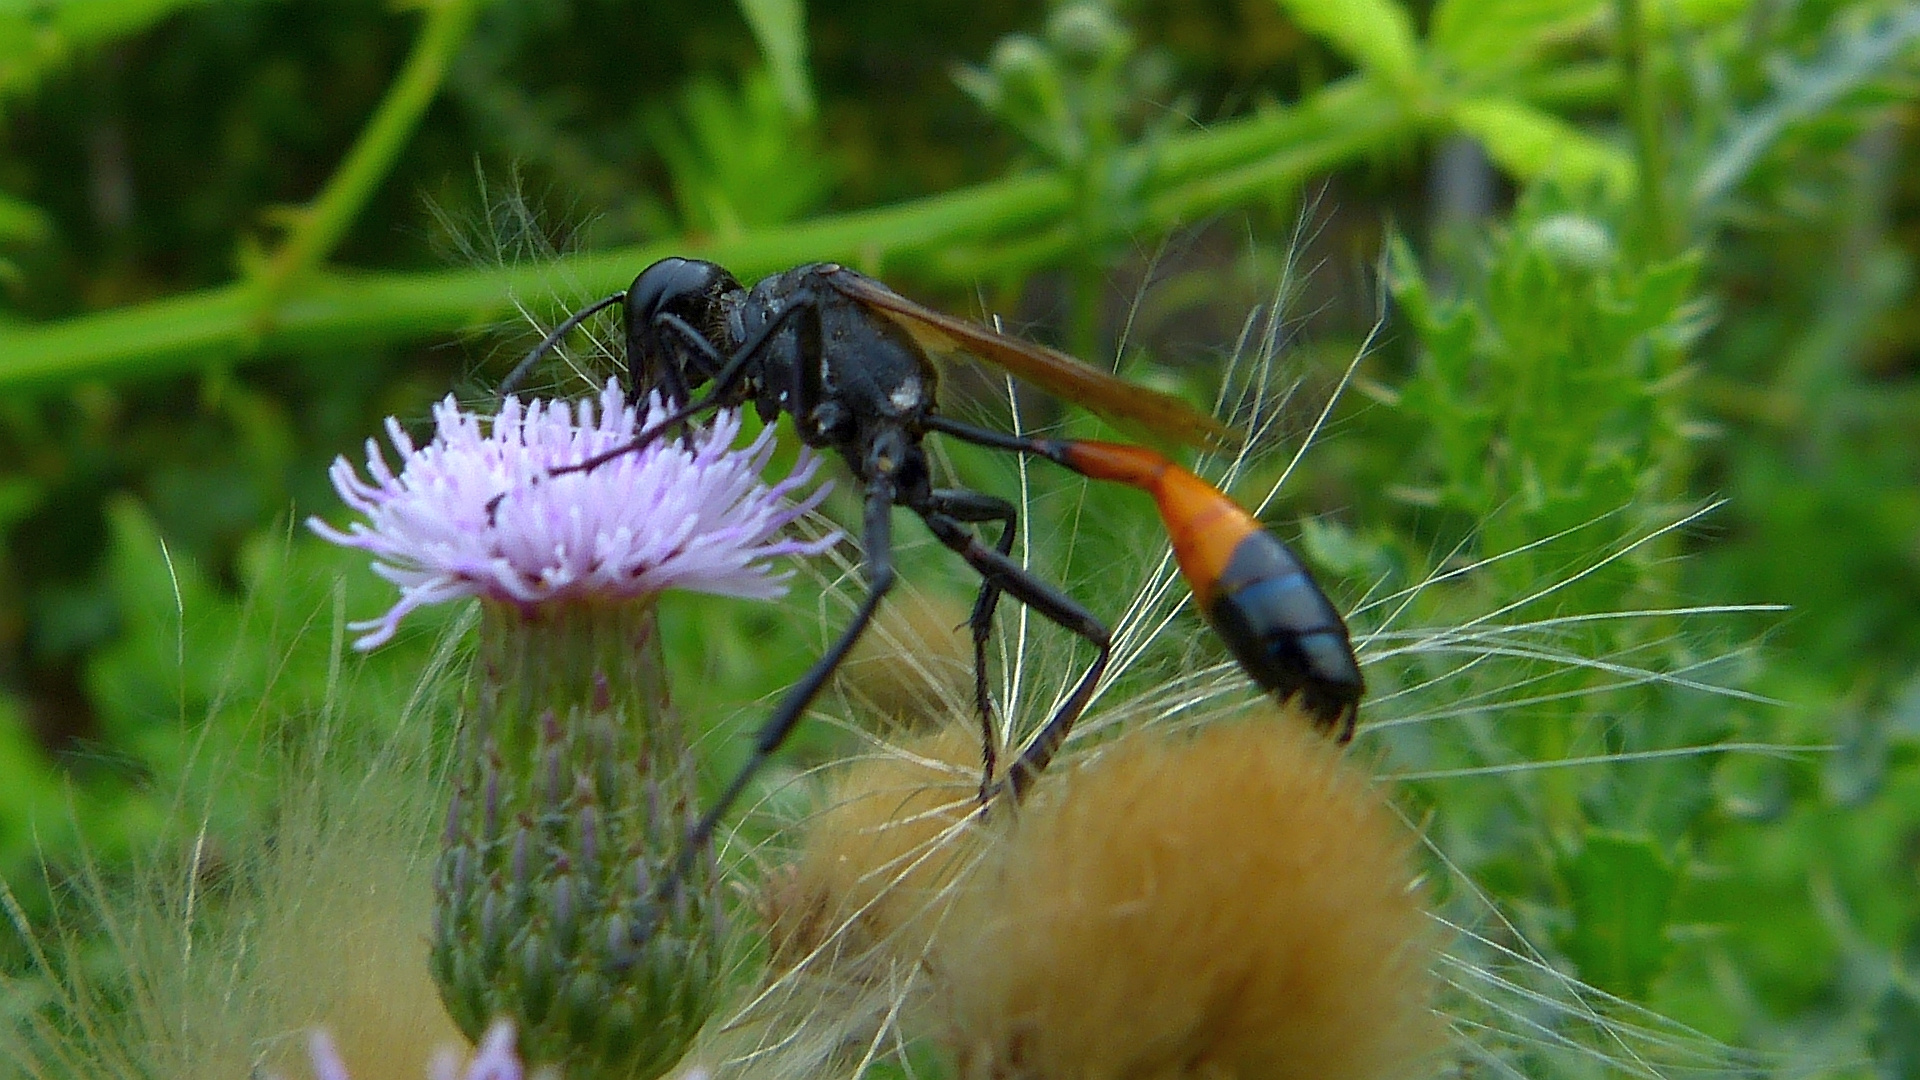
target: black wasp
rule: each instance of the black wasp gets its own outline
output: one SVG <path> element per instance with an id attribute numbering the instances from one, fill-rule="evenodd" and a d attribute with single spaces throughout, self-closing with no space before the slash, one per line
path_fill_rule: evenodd
<path id="1" fill-rule="evenodd" d="M 983 799 L 1001 789 L 1017 798 L 1044 769 L 1087 704 L 1111 654 L 1109 629 L 1080 603 L 1010 558 L 1018 515 L 1012 502 L 984 492 L 934 486 L 922 441 L 931 433 L 1048 459 L 1088 477 L 1125 483 L 1154 495 L 1200 609 L 1254 681 L 1282 700 L 1297 696 L 1314 721 L 1344 742 L 1352 736 L 1364 685 L 1343 619 L 1292 551 L 1228 496 L 1152 450 L 1124 444 L 1020 437 L 961 423 L 935 411 L 936 357 L 965 354 L 1108 417 L 1196 447 L 1230 442 L 1230 429 L 1173 397 L 1135 386 L 1061 353 L 922 307 L 864 275 L 831 263 L 807 264 L 744 287 L 724 268 L 709 262 L 669 257 L 650 266 L 626 289 L 571 315 L 530 352 L 502 384 L 508 391 L 569 332 L 598 311 L 621 303 L 630 380 L 637 392 L 657 388 L 676 410 L 635 442 L 568 468 L 587 469 L 637 449 L 701 411 L 752 404 L 766 421 L 787 412 L 805 443 L 842 456 L 864 497 L 862 536 L 868 593 L 840 637 L 791 689 L 759 731 L 750 760 L 696 826 L 692 847 L 701 847 L 760 766 L 778 748 L 869 624 L 895 579 L 890 511 L 905 506 L 984 579 L 971 615 L 977 703 L 985 731 Z M 1094 645 L 1098 654 L 1069 695 L 997 782 L 985 664 L 993 613 L 1002 592 Z M 971 526 L 999 523 L 997 542 L 985 545 Z"/>

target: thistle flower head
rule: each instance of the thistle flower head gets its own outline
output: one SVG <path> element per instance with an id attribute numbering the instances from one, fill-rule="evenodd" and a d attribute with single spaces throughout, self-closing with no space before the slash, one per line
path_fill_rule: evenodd
<path id="1" fill-rule="evenodd" d="M 496 1022 L 477 1046 L 471 1059 L 462 1071 L 458 1053 L 444 1054 L 436 1058 L 431 1069 L 431 1080 L 520 1080 L 526 1073 L 515 1049 L 515 1032 L 510 1022 Z"/>
<path id="2" fill-rule="evenodd" d="M 807 541 L 781 538 L 782 530 L 824 498 L 826 484 L 796 502 L 792 497 L 812 482 L 819 460 L 804 451 L 790 476 L 770 487 L 759 478 L 773 451 L 770 429 L 742 450 L 731 446 L 741 427 L 738 412 L 722 412 L 688 441 L 669 437 L 582 471 L 554 472 L 629 444 L 641 432 L 664 421 L 669 410 L 657 394 L 648 399 L 645 420 L 611 379 L 595 404 L 507 400 L 492 419 L 462 410 L 450 396 L 434 408 L 437 431 L 429 445 L 417 447 L 395 419 L 388 419 L 388 435 L 401 460 L 396 474 L 375 440 L 368 439 L 367 480 L 343 457 L 335 461 L 330 475 L 344 502 L 366 518 L 340 530 L 316 518 L 308 525 L 327 540 L 373 553 L 375 571 L 401 589 L 401 599 L 380 618 L 353 624 L 362 651 L 388 641 L 409 611 L 470 595 L 527 607 L 556 601 L 634 598 L 673 588 L 760 599 L 781 596 L 790 572 L 774 570 L 773 559 L 823 551 L 836 537 Z"/>

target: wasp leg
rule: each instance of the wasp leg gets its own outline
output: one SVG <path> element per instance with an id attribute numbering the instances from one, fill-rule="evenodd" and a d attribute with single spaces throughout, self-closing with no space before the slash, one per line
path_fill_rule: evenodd
<path id="1" fill-rule="evenodd" d="M 688 840 L 692 848 L 706 845 L 721 819 L 750 781 L 784 741 L 870 623 L 879 604 L 895 583 L 890 516 L 896 486 L 890 473 L 873 475 L 867 486 L 863 527 L 864 563 L 869 593 L 839 638 L 793 686 L 756 735 L 751 756 L 720 797 L 693 829 Z"/>
<path id="2" fill-rule="evenodd" d="M 648 940 L 698 860 L 707 852 L 718 825 L 752 780 L 782 744 L 869 625 L 878 606 L 896 582 L 892 556 L 891 511 L 897 486 L 890 470 L 875 469 L 868 483 L 865 499 L 863 538 L 868 594 L 841 635 L 788 692 L 756 734 L 751 755 L 716 801 L 690 830 L 672 871 L 650 902 L 640 903 L 629 928 L 634 942 Z"/>
<path id="3" fill-rule="evenodd" d="M 941 542 L 960 554 L 993 588 L 1003 591 L 1043 616 L 1096 646 L 1098 655 L 1067 698 L 1008 769 L 1006 777 L 999 785 L 1017 802 L 1051 760 L 1086 707 L 1111 655 L 1111 636 L 1106 626 L 1067 594 L 1036 576 L 1006 555 L 984 545 L 955 518 L 923 507 L 914 508 Z"/>
<path id="4" fill-rule="evenodd" d="M 1046 458 L 1068 468 L 1073 468 L 1063 459 L 1062 448 L 1068 444 L 1061 440 L 1049 440 L 1009 434 L 971 425 L 936 414 L 925 418 L 924 424 L 929 429 L 977 445 Z"/>
<path id="5" fill-rule="evenodd" d="M 969 619 L 973 642 L 976 709 L 981 722 L 983 773 L 981 789 L 983 799 L 989 794 L 997 763 L 998 738 L 993 723 L 993 707 L 987 675 L 986 648 L 991 632 L 994 613 L 1001 590 L 984 574 L 982 583 Z M 994 549 L 1002 558 L 1010 558 L 1017 525 L 1018 511 L 1012 503 L 996 496 L 965 489 L 935 489 L 928 503 L 928 510 L 965 523 L 1001 522 L 1003 527 Z"/>
<path id="6" fill-rule="evenodd" d="M 670 313 L 661 313 L 652 320 L 658 325 L 672 330 L 681 336 L 694 350 L 703 354 L 709 361 L 711 370 L 720 371 L 726 367 L 729 359 L 682 319 Z M 684 374 L 676 364 L 661 364 L 661 390 L 666 401 L 676 410 L 692 402 L 693 393 Z M 630 334 L 627 346 L 628 380 L 638 398 L 645 389 L 639 368 L 640 358 L 635 337 Z"/>
<path id="7" fill-rule="evenodd" d="M 696 863 L 707 851 L 719 824 L 755 776 L 782 745 L 826 683 L 869 626 L 881 601 L 894 585 L 891 513 L 898 489 L 894 472 L 901 457 L 896 440 L 881 439 L 881 448 L 868 463 L 863 520 L 864 567 L 868 585 L 867 596 L 837 640 L 791 688 L 756 734 L 749 758 L 714 803 L 691 828 L 673 870 L 650 901 L 637 905 L 629 931 L 635 943 L 649 939 Z"/>

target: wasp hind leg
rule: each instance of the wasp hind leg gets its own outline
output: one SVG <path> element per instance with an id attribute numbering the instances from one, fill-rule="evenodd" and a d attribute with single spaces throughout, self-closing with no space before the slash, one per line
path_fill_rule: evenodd
<path id="1" fill-rule="evenodd" d="M 1111 656 L 1111 636 L 1106 626 L 1064 591 L 1036 576 L 1006 554 L 985 545 L 956 517 L 925 506 L 914 508 L 941 542 L 961 555 L 984 578 L 986 589 L 1004 592 L 1046 618 L 1097 647 L 1096 658 L 1061 705 L 1008 768 L 1005 777 L 983 792 L 983 802 L 1002 789 L 1017 802 L 1053 757 L 1088 704 Z"/>
<path id="2" fill-rule="evenodd" d="M 710 841 L 719 822 L 750 781 L 782 744 L 870 624 L 880 603 L 895 583 L 890 514 L 894 499 L 894 483 L 891 475 L 880 475 L 870 480 L 865 499 L 863 539 L 867 595 L 837 640 L 792 687 L 756 735 L 750 757 L 718 799 L 690 833 L 689 846 L 697 849 Z"/>
<path id="3" fill-rule="evenodd" d="M 651 900 L 640 903 L 629 928 L 634 942 L 646 941 L 658 926 L 664 912 L 711 843 L 721 821 L 752 780 L 784 742 L 827 682 L 871 623 L 878 606 L 895 583 L 890 515 L 896 489 L 892 472 L 877 471 L 867 484 L 863 525 L 867 595 L 839 637 L 787 693 L 756 734 L 750 756 L 718 798 L 689 831 L 674 868 Z"/>
<path id="4" fill-rule="evenodd" d="M 981 723 L 983 774 L 980 788 L 983 801 L 989 796 L 998 761 L 998 736 L 993 723 L 994 710 L 987 673 L 986 651 L 1001 590 L 990 576 L 983 573 L 981 586 L 968 621 L 972 636 L 976 711 Z M 1001 522 L 1003 527 L 993 549 L 1003 559 L 1010 560 L 1018 519 L 1018 510 L 1009 500 L 967 489 L 935 489 L 928 503 L 928 511 L 965 523 Z"/>

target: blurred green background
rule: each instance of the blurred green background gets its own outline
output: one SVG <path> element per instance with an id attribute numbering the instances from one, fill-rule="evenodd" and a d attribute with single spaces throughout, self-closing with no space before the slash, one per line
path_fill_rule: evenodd
<path id="1" fill-rule="evenodd" d="M 1437 842 L 1549 963 L 1610 996 L 1766 1054 L 1742 1070 L 1920 1078 L 1920 99 L 1920 8 L 1910 4 L 1697 0 L 1170 0 L 1132 4 L 429 2 L 43 0 L 0 7 L 0 868 L 32 919 L 75 871 L 182 844 L 174 802 L 196 769 L 321 723 L 392 724 L 454 613 L 427 618 L 366 662 L 343 652 L 341 622 L 381 611 L 391 591 L 299 525 L 310 514 L 345 520 L 325 471 L 395 415 L 414 428 L 447 392 L 478 403 L 545 326 L 666 254 L 700 254 L 751 278 L 817 258 L 845 261 L 926 302 L 1007 325 L 1206 404 L 1235 350 L 1275 360 L 1232 377 L 1290 391 L 1235 417 L 1272 426 L 1243 491 L 1264 491 L 1330 402 L 1333 410 L 1267 518 L 1303 548 L 1366 642 L 1374 732 Z M 688 710 L 732 732 L 817 649 L 826 631 L 759 604 L 703 605 L 670 622 Z M 1143 506 L 1099 492 L 1058 574 L 1105 612 L 1099 568 L 1142 545 Z M 1557 1058 L 1534 1044 L 1594 1039 L 1561 1015 L 1500 1059 L 1528 1072 L 1642 1072 L 1628 1054 Z M 271 773 L 227 777 L 200 816 L 239 828 L 270 805 Z M 966 577 L 922 543 L 905 557 L 931 596 L 964 598 Z M 1058 478 L 1035 472 L 1037 522 L 1083 520 Z M 1006 491 L 1009 463 L 957 449 L 953 465 L 972 486 Z M 994 418 L 992 382 L 959 378 L 960 407 Z M 1022 401 L 1027 421 L 1095 428 L 1043 401 Z M 555 363 L 539 388 L 578 392 L 586 383 Z M 31 981 L 23 943 L 9 937 L 0 963 Z M 581 345 L 577 364 L 602 378 L 617 365 Z M 833 752 L 824 729 L 794 759 Z"/>

